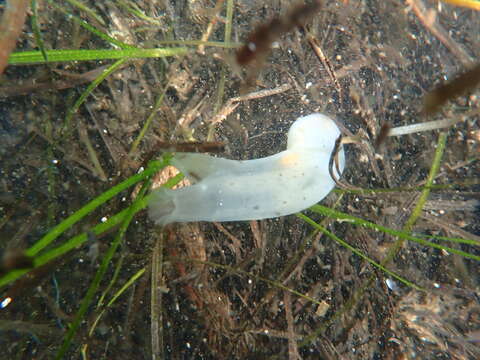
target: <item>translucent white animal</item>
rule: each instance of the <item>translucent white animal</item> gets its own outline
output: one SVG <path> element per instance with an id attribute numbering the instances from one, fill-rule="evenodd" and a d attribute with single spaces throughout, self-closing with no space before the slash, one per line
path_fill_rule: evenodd
<path id="1" fill-rule="evenodd" d="M 328 171 L 329 161 L 336 140 L 340 134 L 338 127 L 330 118 L 323 114 L 316 113 L 296 119 L 288 133 L 287 150 L 271 156 L 254 160 L 239 161 L 213 157 L 208 155 L 195 153 L 176 153 L 170 163 L 177 168 L 194 184 L 177 190 L 161 188 L 154 191 L 149 201 L 149 215 L 159 226 L 174 222 L 211 221 L 231 221 L 254 220 L 277 217 L 292 214 L 308 208 L 321 200 L 331 191 L 335 184 Z M 339 171 L 343 171 L 345 161 L 343 147 L 339 153 Z"/>

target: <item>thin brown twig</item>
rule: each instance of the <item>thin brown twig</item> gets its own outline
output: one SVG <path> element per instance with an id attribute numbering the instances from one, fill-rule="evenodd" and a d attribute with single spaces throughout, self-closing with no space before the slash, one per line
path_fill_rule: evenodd
<path id="1" fill-rule="evenodd" d="M 360 188 L 354 186 L 339 180 L 336 174 L 341 174 L 339 166 L 338 156 L 341 148 L 343 138 L 341 134 L 337 139 L 335 143 L 334 148 L 330 156 L 328 170 L 331 177 L 335 183 L 339 188 L 353 190 L 359 190 Z M 335 163 L 335 169 L 336 173 L 335 174 L 333 167 Z"/>
<path id="2" fill-rule="evenodd" d="M 261 98 L 270 96 L 282 93 L 287 91 L 291 89 L 292 85 L 288 83 L 282 85 L 272 89 L 268 89 L 254 92 L 244 95 L 232 98 L 227 101 L 227 102 L 218 112 L 212 119 L 210 122 L 212 126 L 223 121 L 228 116 L 239 106 L 239 102 Z"/>
<path id="3" fill-rule="evenodd" d="M 242 246 L 241 241 L 235 236 L 226 229 L 221 223 L 215 222 L 214 221 L 214 226 L 221 232 L 231 240 L 232 246 L 234 250 L 233 252 L 235 256 L 237 264 L 241 259 L 241 257 L 242 251 L 241 253 Z"/>
<path id="4" fill-rule="evenodd" d="M 65 75 L 68 79 L 55 81 L 49 80 L 43 81 L 37 78 L 25 80 L 21 83 L 15 83 L 17 84 L 9 83 L 0 87 L 0 97 L 8 97 L 29 94 L 34 91 L 62 90 L 70 88 L 90 82 L 97 78 L 104 71 L 107 66 L 103 66 L 81 74 L 76 74 L 61 70 L 55 69 L 52 71 L 61 75 Z"/>
<path id="5" fill-rule="evenodd" d="M 464 230 L 457 226 L 452 223 L 443 221 L 442 220 L 431 215 L 425 212 L 423 212 L 421 216 L 424 219 L 439 227 L 444 229 L 444 230 L 461 237 L 466 239 L 470 239 L 476 241 L 480 246 L 480 236 L 474 234 L 470 232 Z"/>
<path id="6" fill-rule="evenodd" d="M 299 353 L 295 334 L 294 325 L 294 321 L 292 313 L 291 305 L 291 301 L 292 301 L 290 292 L 284 292 L 285 316 L 286 316 L 287 324 L 288 346 L 288 350 L 289 360 L 300 360 L 301 358 Z"/>
<path id="7" fill-rule="evenodd" d="M 473 58 L 468 53 L 465 48 L 453 40 L 445 29 L 437 22 L 435 9 L 427 9 L 422 0 L 406 0 L 406 2 L 411 8 L 420 21 L 425 27 L 429 31 L 446 47 L 459 59 L 463 66 L 470 67 L 473 62 Z"/>
<path id="8" fill-rule="evenodd" d="M 77 128 L 80 140 L 84 144 L 86 148 L 91 162 L 95 171 L 94 175 L 95 175 L 103 181 L 107 181 L 107 177 L 102 167 L 97 154 L 94 147 L 89 138 L 86 127 L 82 122 L 77 122 Z"/>
<path id="9" fill-rule="evenodd" d="M 7 0 L 4 13 L 3 14 L 0 25 L 0 73 L 1 75 L 6 67 L 7 67 L 10 54 L 14 49 L 18 38 L 21 32 L 25 21 L 27 9 L 29 1 L 27 0 Z"/>
<path id="10" fill-rule="evenodd" d="M 203 42 L 207 42 L 211 35 L 218 21 L 219 15 L 220 12 L 224 2 L 224 0 L 217 0 L 217 2 L 213 10 L 213 15 L 212 15 L 206 30 L 202 35 L 201 40 Z M 205 53 L 205 45 L 201 44 L 203 45 L 199 45 L 198 50 L 197 50 L 199 54 L 204 55 Z"/>
<path id="11" fill-rule="evenodd" d="M 310 34 L 307 38 L 309 43 L 320 61 L 326 70 L 329 76 L 333 82 L 335 87 L 337 90 L 339 95 L 340 103 L 342 103 L 343 98 L 343 94 L 342 89 L 338 80 L 335 74 L 335 72 L 328 59 L 325 55 L 321 47 L 317 38 Z"/>
<path id="12" fill-rule="evenodd" d="M 63 153 L 64 155 L 63 161 L 71 161 L 75 162 L 79 165 L 85 170 L 90 172 L 92 174 L 97 175 L 95 168 L 87 161 L 83 160 L 83 159 L 76 155 L 74 151 L 68 151 L 60 145 L 55 144 L 55 149 Z M 50 144 L 54 144 L 54 141 L 51 139 L 41 131 L 35 127 L 32 127 L 32 133 L 33 133 Z"/>

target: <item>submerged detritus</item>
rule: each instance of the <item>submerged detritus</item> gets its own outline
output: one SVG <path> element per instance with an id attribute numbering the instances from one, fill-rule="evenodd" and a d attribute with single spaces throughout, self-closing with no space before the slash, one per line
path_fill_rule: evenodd
<path id="1" fill-rule="evenodd" d="M 322 200 L 332 189 L 335 184 L 328 171 L 329 161 L 336 140 L 341 133 L 333 120 L 322 114 L 317 113 L 298 118 L 292 125 L 288 133 L 287 149 L 277 154 L 260 159 L 241 161 L 224 159 L 196 153 L 176 153 L 172 159 L 171 164 L 179 169 L 194 185 L 175 190 L 160 188 L 154 191 L 149 201 L 149 215 L 159 226 L 174 222 L 209 221 L 231 221 L 254 220 L 277 217 L 292 214 L 303 210 Z M 345 161 L 343 149 L 339 153 L 339 170 L 343 171 Z"/>

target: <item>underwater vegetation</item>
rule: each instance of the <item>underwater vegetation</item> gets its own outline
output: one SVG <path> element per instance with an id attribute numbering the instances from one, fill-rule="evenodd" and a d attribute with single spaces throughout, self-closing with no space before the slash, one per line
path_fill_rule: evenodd
<path id="1" fill-rule="evenodd" d="M 298 1 L 198 0 L 14 1 L 1 1 L 0 48 L 0 347 L 7 358 L 224 359 L 363 359 L 430 358 L 479 359 L 478 343 L 479 319 L 480 170 L 478 1 Z M 291 165 L 297 157 L 286 156 L 294 146 L 287 134 L 296 118 L 320 113 L 334 119 L 342 136 L 329 135 L 325 126 L 304 132 L 314 138 L 326 136 L 329 156 L 301 152 L 306 189 L 322 176 L 309 172 L 320 159 L 323 174 L 327 174 L 328 186 L 312 193 L 317 198 L 283 212 L 274 204 L 274 198 L 300 200 L 292 172 L 288 182 L 275 182 L 278 164 Z M 231 207 L 232 217 L 210 216 L 211 196 L 186 201 L 185 210 L 206 221 L 182 223 L 161 220 L 161 227 L 149 218 L 147 208 L 159 193 L 196 195 L 203 180 L 235 195 L 257 194 L 254 202 Z M 221 180 L 199 173 L 211 165 L 222 172 Z M 269 211 L 260 217 L 252 210 L 258 203 Z M 252 164 L 249 170 L 232 171 L 239 163 Z"/>

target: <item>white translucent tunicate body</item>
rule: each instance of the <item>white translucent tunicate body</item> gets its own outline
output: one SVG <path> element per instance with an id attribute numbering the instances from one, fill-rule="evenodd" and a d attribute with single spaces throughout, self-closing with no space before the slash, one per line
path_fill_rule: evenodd
<path id="1" fill-rule="evenodd" d="M 149 201 L 149 216 L 158 224 L 163 225 L 174 222 L 211 221 L 231 221 L 254 220 L 277 217 L 292 214 L 303 210 L 322 200 L 333 188 L 335 184 L 328 171 L 330 157 L 340 132 L 333 120 L 323 114 L 316 113 L 296 119 L 288 133 L 287 149 L 277 154 L 260 159 L 240 161 L 213 157 L 208 155 L 195 153 L 177 153 L 173 156 L 171 164 L 180 170 L 194 185 L 175 190 L 160 188 L 154 191 Z M 339 170 L 343 171 L 345 161 L 343 147 L 338 156 Z"/>

